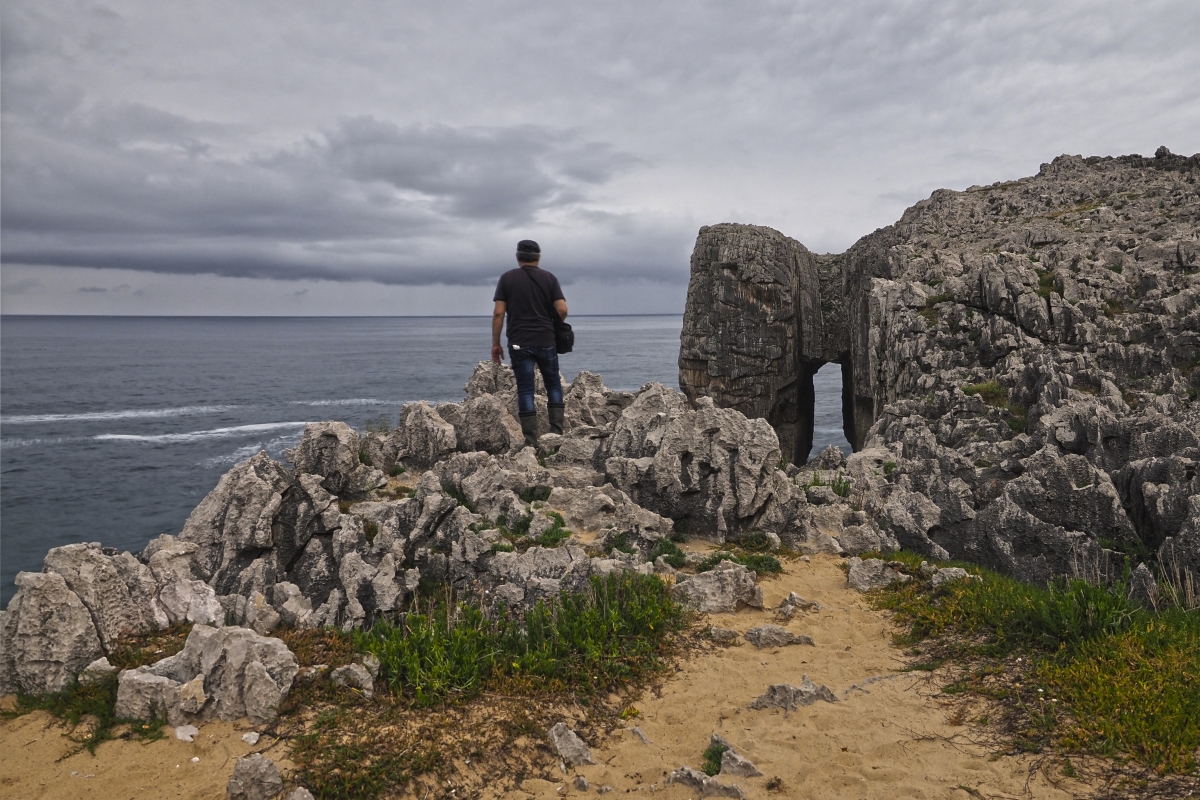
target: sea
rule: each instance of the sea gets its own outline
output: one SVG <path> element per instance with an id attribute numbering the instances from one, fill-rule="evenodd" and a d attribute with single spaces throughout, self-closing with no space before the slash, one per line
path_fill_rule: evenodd
<path id="1" fill-rule="evenodd" d="M 459 401 L 474 365 L 490 356 L 490 317 L 316 317 L 290 318 L 7 316 L 0 317 L 0 606 L 8 605 L 18 571 L 39 571 L 48 548 L 88 541 L 136 553 L 160 533 L 179 533 L 188 514 L 232 466 L 262 450 L 277 460 L 298 442 L 306 422 L 340 419 L 360 430 L 382 417 L 395 424 L 402 404 L 416 400 Z M 676 388 L 681 315 L 572 317 L 577 349 L 559 360 L 568 382 L 582 369 L 601 374 L 608 388 L 631 391 L 653 380 Z M 814 453 L 830 444 L 851 450 L 841 431 L 840 370 L 834 363 L 817 375 Z"/>

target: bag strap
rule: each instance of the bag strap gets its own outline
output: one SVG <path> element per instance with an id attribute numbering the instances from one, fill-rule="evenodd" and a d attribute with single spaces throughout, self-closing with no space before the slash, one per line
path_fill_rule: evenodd
<path id="1" fill-rule="evenodd" d="M 548 297 L 544 290 L 541 286 L 539 282 L 532 278 L 532 275 L 522 267 L 521 270 L 534 285 L 544 301 L 551 313 L 550 315 L 552 323 L 557 327 L 561 320 L 555 307 L 549 302 Z"/>

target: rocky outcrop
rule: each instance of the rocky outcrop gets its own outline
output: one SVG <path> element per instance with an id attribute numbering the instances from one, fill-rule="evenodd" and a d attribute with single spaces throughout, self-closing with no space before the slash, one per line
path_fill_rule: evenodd
<path id="1" fill-rule="evenodd" d="M 246 717 L 254 724 L 267 724 L 275 719 L 279 703 L 289 690 L 299 668 L 295 657 L 281 640 L 260 636 L 246 628 L 197 625 L 191 631 L 181 652 L 151 665 L 123 671 L 118 675 L 118 693 L 115 713 L 118 718 L 143 719 L 164 718 L 174 726 L 217 719 L 232 721 Z"/>
<path id="2" fill-rule="evenodd" d="M 691 401 L 705 397 L 773 424 L 793 464 L 806 460 L 803 391 L 808 371 L 828 361 L 843 365 L 843 424 L 856 453 L 805 492 L 813 508 L 839 505 L 864 512 L 871 526 L 814 517 L 813 523 L 841 547 L 876 536 L 935 557 L 965 558 L 1039 583 L 1086 563 L 1111 571 L 1124 555 L 1200 572 L 1197 464 L 1200 460 L 1200 193 L 1200 156 L 1179 157 L 1160 147 L 1154 158 L 1056 158 L 1033 177 L 958 191 L 941 190 L 906 211 L 898 223 L 869 234 L 840 256 L 810 256 L 802 246 L 769 229 L 727 224 L 703 228 L 697 238 L 680 354 L 680 384 Z"/>

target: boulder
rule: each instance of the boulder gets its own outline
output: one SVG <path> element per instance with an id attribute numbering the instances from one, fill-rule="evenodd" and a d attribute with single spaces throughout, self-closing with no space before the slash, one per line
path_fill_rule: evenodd
<path id="1" fill-rule="evenodd" d="M 156 583 L 151 570 L 128 553 L 105 552 L 98 542 L 84 544 L 73 544 L 51 549 L 46 556 L 44 569 L 62 576 L 68 588 L 79 598 L 91 616 L 103 647 L 110 653 L 121 636 L 139 634 L 165 627 L 169 624 L 167 615 L 155 597 Z"/>
<path id="2" fill-rule="evenodd" d="M 259 753 L 254 753 L 237 759 L 231 778 L 227 786 L 227 800 L 269 800 L 278 796 L 283 791 L 283 782 L 278 769 L 274 763 Z"/>
<path id="3" fill-rule="evenodd" d="M 769 686 L 767 692 L 755 699 L 748 707 L 752 709 L 779 708 L 786 710 L 794 710 L 799 707 L 810 705 L 818 700 L 832 703 L 839 701 L 832 691 L 824 685 L 818 685 L 811 682 L 807 675 L 803 675 L 801 686 L 797 687 L 789 684 L 777 684 Z"/>
<path id="4" fill-rule="evenodd" d="M 365 698 L 371 699 L 373 695 L 374 676 L 363 664 L 351 664 L 334 669 L 330 674 L 330 678 L 333 683 L 340 686 L 345 686 L 360 690 Z"/>
<path id="5" fill-rule="evenodd" d="M 589 748 L 575 732 L 567 727 L 565 723 L 559 721 L 549 730 L 548 735 L 558 755 L 565 761 L 573 766 L 581 766 L 594 764 Z"/>
<path id="6" fill-rule="evenodd" d="M 300 444 L 295 449 L 288 451 L 287 456 L 298 472 L 317 475 L 322 478 L 321 485 L 325 490 L 336 496 L 361 494 L 384 484 L 385 480 L 381 471 L 364 463 L 360 451 L 359 435 L 348 425 L 341 422 L 322 422 L 306 424 Z"/>
<path id="7" fill-rule="evenodd" d="M 758 649 L 780 647 L 795 644 L 801 644 L 814 645 L 811 636 L 794 634 L 785 628 L 777 625 L 769 624 L 751 628 L 744 634 L 744 638 Z"/>
<path id="8" fill-rule="evenodd" d="M 0 637 L 0 693 L 18 692 L 37 695 L 59 691 L 67 687 L 86 667 L 104 654 L 97 628 L 87 607 L 68 586 L 63 576 L 55 572 L 37 573 L 20 572 L 15 581 L 18 589 L 5 612 Z"/>
<path id="9" fill-rule="evenodd" d="M 119 675 L 117 717 L 141 719 L 164 716 L 174 725 L 218 719 L 231 721 L 246 717 L 254 724 L 267 724 L 275 720 L 277 706 L 291 687 L 299 668 L 295 657 L 281 640 L 261 636 L 246 628 L 228 627 L 216 629 L 203 625 L 195 625 L 181 652 L 150 665 L 123 671 Z"/>
<path id="10" fill-rule="evenodd" d="M 458 441 L 455 426 L 449 423 L 429 402 L 408 403 L 402 409 L 399 426 L 390 434 L 390 441 L 395 459 L 407 465 L 426 469 L 457 449 Z"/>
<path id="11" fill-rule="evenodd" d="M 900 572 L 880 559 L 869 559 L 863 560 L 853 556 L 849 561 L 848 584 L 851 588 L 864 592 L 879 588 L 887 587 L 896 582 L 905 582 L 912 577 Z"/>
<path id="12" fill-rule="evenodd" d="M 760 609 L 763 605 L 762 590 L 756 583 L 755 574 L 743 566 L 724 559 L 710 571 L 692 576 L 676 584 L 672 591 L 674 597 L 680 602 L 693 607 L 702 613 L 733 613 L 740 604 Z"/>

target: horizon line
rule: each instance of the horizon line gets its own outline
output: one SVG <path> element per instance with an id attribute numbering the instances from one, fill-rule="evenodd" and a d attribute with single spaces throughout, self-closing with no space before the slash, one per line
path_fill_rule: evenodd
<path id="1" fill-rule="evenodd" d="M 447 319 L 492 318 L 491 314 L 478 314 L 398 315 L 289 315 L 267 314 L 259 315 L 237 314 L 186 315 L 180 314 L 116 314 L 28 313 L 10 312 L 0 314 L 0 319 L 21 317 L 30 318 L 38 317 L 77 318 L 133 318 L 156 319 Z M 634 317 L 657 316 L 682 316 L 684 311 L 631 314 L 627 313 L 609 314 L 571 314 L 570 318 L 593 317 Z"/>

